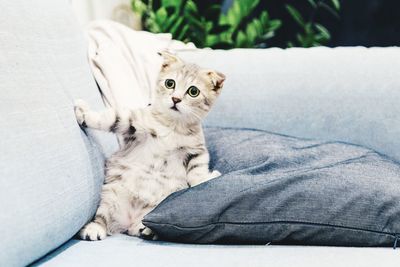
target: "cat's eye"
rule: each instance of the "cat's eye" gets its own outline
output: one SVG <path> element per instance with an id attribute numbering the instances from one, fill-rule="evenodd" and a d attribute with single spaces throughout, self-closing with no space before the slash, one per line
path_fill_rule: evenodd
<path id="1" fill-rule="evenodd" d="M 175 87 L 175 81 L 172 79 L 166 79 L 165 82 L 165 87 L 169 89 L 174 89 Z"/>
<path id="2" fill-rule="evenodd" d="M 192 97 L 196 97 L 200 94 L 200 90 L 197 87 L 193 86 L 191 86 L 187 91 L 187 93 L 190 94 L 188 95 Z"/>

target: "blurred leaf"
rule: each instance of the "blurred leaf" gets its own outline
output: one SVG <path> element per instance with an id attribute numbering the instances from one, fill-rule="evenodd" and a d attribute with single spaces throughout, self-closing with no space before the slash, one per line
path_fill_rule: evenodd
<path id="1" fill-rule="evenodd" d="M 229 24 L 233 26 L 233 27 L 237 27 L 242 20 L 244 18 L 250 15 L 250 14 L 256 7 L 259 3 L 259 0 L 234 0 L 231 6 L 227 12 L 226 15 L 222 15 L 220 20 L 221 24 Z"/>
<path id="2" fill-rule="evenodd" d="M 262 24 L 265 25 L 267 24 L 269 20 L 269 16 L 267 11 L 263 11 L 263 13 L 262 11 L 259 18 Z"/>
<path id="3" fill-rule="evenodd" d="M 313 8 L 317 8 L 317 4 L 316 4 L 315 0 L 308 0 L 308 1 Z"/>
<path id="4" fill-rule="evenodd" d="M 330 6 L 324 2 L 320 2 L 320 7 L 321 7 L 330 13 L 335 17 L 338 19 L 340 18 L 338 13 Z"/>
<path id="5" fill-rule="evenodd" d="M 246 42 L 246 38 L 245 34 L 241 31 L 239 31 L 236 39 L 236 47 L 245 47 Z"/>
<path id="6" fill-rule="evenodd" d="M 247 24 L 246 31 L 246 39 L 250 41 L 250 42 L 254 42 L 256 39 L 258 35 L 257 33 L 256 26 L 255 28 L 254 24 L 249 24 L 248 26 Z"/>
<path id="7" fill-rule="evenodd" d="M 188 23 L 189 21 L 192 25 L 192 26 L 202 29 L 203 27 L 203 25 L 201 21 L 193 17 L 187 17 Z"/>
<path id="8" fill-rule="evenodd" d="M 275 36 L 275 33 L 272 31 L 271 31 L 267 32 L 267 33 L 263 35 L 261 39 L 266 40 L 271 38 Z"/>
<path id="9" fill-rule="evenodd" d="M 331 36 L 329 32 L 325 27 L 320 24 L 316 23 L 315 26 L 318 30 L 320 34 L 326 38 L 328 41 L 331 37 Z"/>
<path id="10" fill-rule="evenodd" d="M 282 23 L 280 20 L 271 20 L 270 23 L 269 28 L 271 31 L 275 31 L 281 27 Z"/>
<path id="11" fill-rule="evenodd" d="M 185 10 L 189 11 L 195 14 L 199 13 L 198 12 L 198 10 L 197 6 L 194 1 L 188 0 L 190 1 L 187 1 L 185 6 Z"/>
<path id="12" fill-rule="evenodd" d="M 314 33 L 313 32 L 313 24 L 310 22 L 306 23 L 304 26 L 304 30 L 306 34 Z"/>
<path id="13" fill-rule="evenodd" d="M 305 45 L 305 39 L 301 34 L 297 34 L 297 39 L 301 45 L 302 46 L 304 47 Z"/>
<path id="14" fill-rule="evenodd" d="M 146 3 L 145 5 L 142 1 L 138 0 L 133 0 L 132 3 L 132 8 L 133 12 L 138 14 L 141 15 L 145 12 L 147 8 Z"/>
<path id="15" fill-rule="evenodd" d="M 292 17 L 299 25 L 304 27 L 305 23 L 305 22 L 302 16 L 298 10 L 291 5 L 287 4 L 286 7 L 286 8 Z"/>
<path id="16" fill-rule="evenodd" d="M 167 13 L 166 9 L 163 7 L 159 9 L 158 9 L 155 14 L 156 17 L 155 18 L 156 22 L 160 25 L 164 24 L 166 20 L 168 14 Z"/>
<path id="17" fill-rule="evenodd" d="M 319 34 L 318 33 L 315 37 L 315 39 L 314 43 L 323 44 L 327 41 L 329 40 L 327 39 L 326 38 L 326 37 Z"/>
<path id="18" fill-rule="evenodd" d="M 176 21 L 172 26 L 169 31 L 175 38 L 179 35 L 177 32 L 178 29 L 182 24 L 184 20 L 184 18 L 183 17 L 179 17 Z"/>
<path id="19" fill-rule="evenodd" d="M 316 41 L 314 41 L 312 45 L 314 47 L 321 46 L 322 44 Z"/>
<path id="20" fill-rule="evenodd" d="M 264 48 L 268 46 L 268 39 L 273 38 L 282 25 L 282 21 L 278 19 L 271 19 L 266 9 L 257 14 L 256 9 L 261 0 L 233 0 L 232 4 L 225 14 L 222 13 L 220 4 L 208 4 L 205 8 L 199 9 L 195 0 L 132 0 L 132 10 L 138 14 L 142 20 L 144 29 L 153 32 L 170 32 L 175 39 L 187 42 L 192 42 L 199 47 L 226 48 L 246 47 Z M 325 44 L 331 39 L 329 31 L 325 27 L 314 20 L 316 13 L 323 9 L 337 17 L 340 9 L 340 0 L 307 0 L 312 9 L 313 14 L 302 13 L 292 5 L 285 5 L 290 16 L 300 27 L 299 32 L 294 36 L 294 40 L 287 42 L 288 47 L 296 45 L 307 47 Z"/>
<path id="21" fill-rule="evenodd" d="M 258 36 L 262 36 L 266 27 L 264 27 L 264 26 L 261 22 L 261 21 L 257 19 L 253 19 L 251 23 L 252 26 L 256 32 L 257 37 Z"/>
<path id="22" fill-rule="evenodd" d="M 190 28 L 189 25 L 185 24 L 187 25 L 184 25 L 181 31 L 177 37 L 175 38 L 178 40 L 184 40 L 185 36 L 189 29 Z"/>
<path id="23" fill-rule="evenodd" d="M 331 0 L 333 5 L 338 12 L 340 9 L 340 1 L 338 0 Z"/>
<path id="24" fill-rule="evenodd" d="M 182 0 L 162 0 L 161 2 L 161 6 L 164 7 L 175 7 L 177 8 L 181 6 L 182 4 Z"/>
<path id="25" fill-rule="evenodd" d="M 219 39 L 218 35 L 214 34 L 209 34 L 208 36 L 207 34 L 205 45 L 207 47 L 211 47 L 215 45 L 219 42 Z"/>
<path id="26" fill-rule="evenodd" d="M 174 14 L 170 16 L 169 16 L 164 23 L 160 25 L 165 31 L 169 31 L 173 26 L 176 22 L 179 17 L 179 14 Z"/>
<path id="27" fill-rule="evenodd" d="M 206 21 L 205 32 L 210 33 L 210 32 L 213 28 L 214 27 L 214 23 L 212 21 L 208 21 L 207 23 Z"/>

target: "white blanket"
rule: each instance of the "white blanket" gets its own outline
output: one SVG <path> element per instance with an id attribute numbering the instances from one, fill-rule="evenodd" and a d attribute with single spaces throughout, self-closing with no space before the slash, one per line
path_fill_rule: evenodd
<path id="1" fill-rule="evenodd" d="M 104 101 L 107 106 L 111 106 L 117 109 L 127 107 L 134 109 L 147 106 L 151 101 L 153 91 L 162 62 L 161 57 L 156 53 L 166 50 L 173 52 L 180 50 L 197 49 L 192 43 L 186 44 L 173 40 L 171 34 L 155 34 L 143 31 L 135 31 L 123 25 L 112 21 L 104 20 L 99 20 L 91 23 L 88 28 L 89 43 L 88 54 L 89 62 L 94 76 L 99 86 Z"/>

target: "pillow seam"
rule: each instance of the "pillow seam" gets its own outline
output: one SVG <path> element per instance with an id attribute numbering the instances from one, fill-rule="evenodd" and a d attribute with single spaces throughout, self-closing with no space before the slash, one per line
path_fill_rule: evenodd
<path id="1" fill-rule="evenodd" d="M 192 229 L 194 230 L 204 228 L 209 226 L 213 226 L 221 224 L 240 225 L 244 224 L 244 225 L 267 224 L 297 224 L 317 226 L 337 228 L 345 229 L 350 230 L 362 231 L 374 233 L 378 234 L 389 235 L 395 237 L 399 234 L 398 233 L 386 232 L 375 230 L 361 228 L 346 226 L 334 225 L 330 224 L 318 223 L 298 221 L 282 221 L 260 222 L 215 222 L 198 226 L 189 226 L 191 227 L 184 226 L 180 226 L 168 223 L 159 223 L 147 220 L 141 221 L 145 224 L 147 223 L 157 225 L 162 225 L 174 227 L 174 228 L 183 230 Z"/>

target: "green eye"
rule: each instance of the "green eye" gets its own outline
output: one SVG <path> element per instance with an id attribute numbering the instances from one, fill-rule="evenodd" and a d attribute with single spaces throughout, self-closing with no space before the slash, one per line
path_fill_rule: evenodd
<path id="1" fill-rule="evenodd" d="M 175 87 L 175 81 L 172 79 L 166 79 L 165 82 L 165 87 L 169 89 L 174 89 Z"/>
<path id="2" fill-rule="evenodd" d="M 191 86 L 191 88 L 190 86 L 187 92 L 189 95 L 190 96 L 192 97 L 196 97 L 200 94 L 200 90 L 196 87 L 195 86 Z"/>

